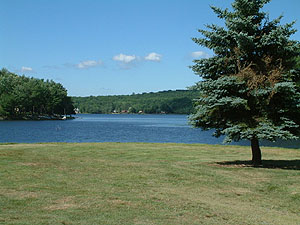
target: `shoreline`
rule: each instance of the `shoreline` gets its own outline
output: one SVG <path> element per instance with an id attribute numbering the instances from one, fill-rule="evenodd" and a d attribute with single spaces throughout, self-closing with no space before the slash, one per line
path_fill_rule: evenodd
<path id="1" fill-rule="evenodd" d="M 56 115 L 52 116 L 46 115 L 33 115 L 35 116 L 29 115 L 31 116 L 23 116 L 11 118 L 8 118 L 0 117 L 0 121 L 35 121 L 52 120 L 67 120 L 74 119 L 76 118 L 72 116 Z"/>

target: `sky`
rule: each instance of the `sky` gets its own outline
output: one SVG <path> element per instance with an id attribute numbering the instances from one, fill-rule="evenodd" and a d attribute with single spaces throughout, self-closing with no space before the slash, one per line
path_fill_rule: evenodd
<path id="1" fill-rule="evenodd" d="M 223 25 L 223 21 L 216 17 L 210 8 L 210 5 L 218 6 L 222 8 L 230 8 L 233 0 L 0 0 L 0 68 L 6 68 L 10 71 L 18 74 L 41 79 L 50 79 L 60 83 L 67 89 L 70 96 L 115 95 L 183 89 L 193 85 L 201 79 L 188 67 L 192 65 L 194 59 L 213 56 L 213 52 L 194 43 L 191 38 L 200 36 L 198 29 L 205 29 L 205 25 L 210 24 Z M 299 18 L 300 0 L 273 0 L 263 8 L 270 14 L 271 20 L 283 14 L 282 23 L 298 20 L 294 27 L 299 30 L 291 39 L 300 40 L 300 23 Z"/>

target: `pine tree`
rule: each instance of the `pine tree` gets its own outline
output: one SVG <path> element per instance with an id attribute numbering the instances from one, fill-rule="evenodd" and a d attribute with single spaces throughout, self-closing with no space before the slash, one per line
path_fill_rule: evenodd
<path id="1" fill-rule="evenodd" d="M 293 28 L 294 22 L 282 25 L 280 23 L 282 16 L 270 21 L 268 14 L 262 11 L 263 6 L 271 0 L 235 0 L 232 4 L 233 10 L 211 7 L 220 19 L 224 19 L 225 27 L 214 25 L 207 25 L 208 30 L 198 30 L 202 34 L 202 38 L 192 38 L 195 43 L 213 50 L 214 56 L 210 58 L 194 60 L 193 71 L 203 79 L 195 85 L 201 95 L 195 102 L 195 112 L 190 118 L 193 125 L 204 130 L 215 129 L 214 136 L 219 137 L 225 135 L 224 142 L 238 141 L 244 139 L 251 140 L 252 158 L 252 164 L 262 164 L 259 142 L 262 139 L 274 141 L 278 139 L 298 139 L 300 131 L 300 89 L 299 85 L 300 73 L 297 67 L 297 58 L 300 52 L 299 41 L 290 40 L 290 36 L 297 31 Z"/>

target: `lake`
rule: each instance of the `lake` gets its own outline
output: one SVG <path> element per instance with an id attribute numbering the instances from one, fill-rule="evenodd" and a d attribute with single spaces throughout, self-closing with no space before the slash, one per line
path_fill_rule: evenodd
<path id="1" fill-rule="evenodd" d="M 216 144 L 222 144 L 223 138 L 216 138 L 211 136 L 213 131 L 201 131 L 200 129 L 192 128 L 188 123 L 188 119 L 187 115 L 151 115 L 121 114 L 77 114 L 76 119 L 72 120 L 32 121 L 0 121 L 0 143 L 29 143 L 52 142 L 136 142 L 175 143 L 193 143 Z M 282 141 L 274 143 L 264 141 L 260 145 L 296 148 L 300 147 L 300 141 Z M 232 144 L 249 145 L 248 140 Z"/>

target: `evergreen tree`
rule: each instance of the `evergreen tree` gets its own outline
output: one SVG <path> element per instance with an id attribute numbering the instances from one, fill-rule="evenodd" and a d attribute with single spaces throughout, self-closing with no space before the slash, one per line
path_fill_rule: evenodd
<path id="1" fill-rule="evenodd" d="M 299 138 L 300 115 L 300 94 L 299 87 L 300 75 L 297 63 L 300 47 L 298 41 L 290 40 L 290 36 L 297 31 L 293 28 L 294 22 L 283 25 L 280 24 L 282 16 L 270 21 L 268 14 L 262 11 L 262 7 L 271 0 L 235 0 L 232 4 L 233 11 L 216 7 L 211 7 L 218 17 L 225 21 L 225 27 L 214 25 L 207 25 L 208 30 L 198 30 L 203 36 L 199 38 L 192 38 L 195 43 L 213 50 L 214 56 L 210 58 L 195 60 L 192 70 L 203 79 L 195 85 L 201 95 L 195 102 L 195 112 L 190 118 L 193 125 L 204 130 L 215 129 L 214 136 L 226 135 L 225 142 L 238 141 L 242 139 L 247 139 L 251 141 L 252 155 L 252 164 L 261 164 L 261 152 L 259 144 L 260 139 L 275 141 L 277 139 L 295 139 Z"/>

